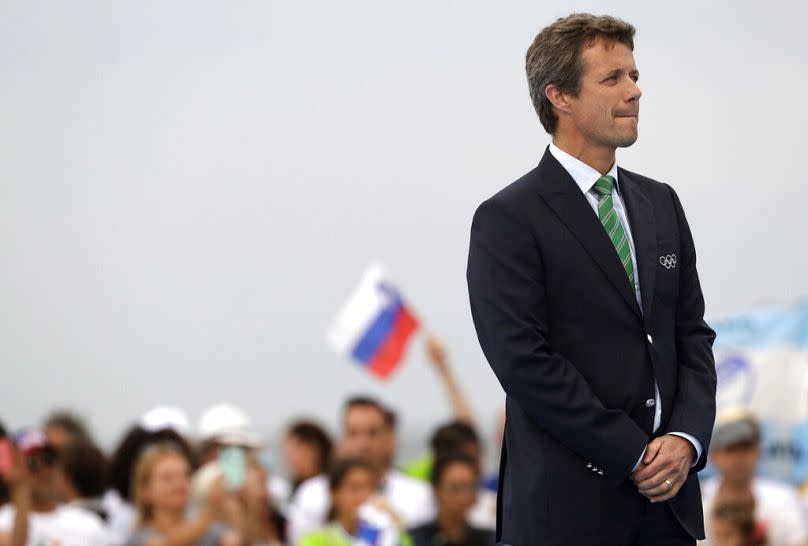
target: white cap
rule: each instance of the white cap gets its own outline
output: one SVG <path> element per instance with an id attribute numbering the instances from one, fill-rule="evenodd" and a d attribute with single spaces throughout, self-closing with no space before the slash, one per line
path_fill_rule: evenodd
<path id="1" fill-rule="evenodd" d="M 190 437 L 192 430 L 192 425 L 185 412 L 176 407 L 170 406 L 158 406 L 148 411 L 139 419 L 139 426 L 149 432 L 155 432 L 161 430 L 169 429 L 174 431 L 186 438 Z"/>
<path id="2" fill-rule="evenodd" d="M 199 423 L 199 435 L 201 441 L 214 441 L 224 444 L 237 445 L 249 447 L 259 447 L 261 442 L 258 434 L 250 428 L 249 420 L 245 412 L 240 408 L 232 404 L 222 403 L 207 408 L 202 414 Z"/>

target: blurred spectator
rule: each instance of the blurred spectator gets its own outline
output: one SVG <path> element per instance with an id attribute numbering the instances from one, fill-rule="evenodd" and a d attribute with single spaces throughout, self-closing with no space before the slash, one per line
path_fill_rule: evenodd
<path id="1" fill-rule="evenodd" d="M 286 522 L 284 517 L 273 505 L 272 499 L 266 486 L 267 472 L 253 455 L 238 457 L 241 462 L 234 461 L 230 456 L 206 463 L 194 475 L 191 482 L 192 498 L 192 507 L 203 505 L 217 481 L 224 480 L 232 494 L 228 501 L 229 513 L 236 514 L 233 518 L 233 526 L 246 528 L 252 543 L 257 541 L 263 544 L 280 544 L 285 541 Z"/>
<path id="2" fill-rule="evenodd" d="M 101 521 L 95 514 L 71 505 L 60 505 L 57 500 L 56 465 L 57 451 L 48 442 L 46 436 L 38 430 L 29 430 L 21 433 L 15 439 L 20 454 L 19 465 L 12 480 L 13 488 L 13 503 L 0 507 L 0 533 L 16 532 L 19 527 L 15 522 L 17 509 L 28 514 L 26 529 L 27 539 L 24 543 L 30 546 L 48 545 L 73 546 L 108 546 L 111 542 Z M 14 543 L 13 537 L 9 542 Z"/>
<path id="3" fill-rule="evenodd" d="M 420 475 L 428 471 L 424 479 L 429 480 L 433 472 L 433 460 L 452 454 L 463 453 L 475 464 L 478 474 L 482 474 L 482 448 L 479 436 L 471 424 L 461 421 L 452 421 L 437 428 L 430 440 L 431 454 L 415 475 Z M 473 525 L 486 529 L 494 529 L 496 525 L 496 491 L 491 491 L 484 482 L 479 482 L 475 505 L 467 513 L 468 521 Z"/>
<path id="4" fill-rule="evenodd" d="M 103 504 L 103 498 L 107 490 L 107 465 L 105 455 L 94 445 L 87 440 L 71 441 L 62 447 L 59 453 L 58 466 L 61 471 L 62 497 L 68 503 L 92 512 L 99 516 L 105 523 L 109 521 L 109 515 Z"/>
<path id="5" fill-rule="evenodd" d="M 50 445 L 59 452 L 67 444 L 74 441 L 79 441 L 92 442 L 88 429 L 82 418 L 68 410 L 59 410 L 50 414 L 46 419 L 44 423 L 44 432 Z"/>
<path id="6" fill-rule="evenodd" d="M 191 463 L 183 449 L 171 442 L 163 442 L 150 446 L 139 456 L 132 479 L 133 495 L 138 515 L 137 529 L 127 543 L 128 546 L 160 546 L 167 544 L 186 546 L 241 546 L 246 539 L 242 530 L 228 527 L 220 521 L 230 519 L 226 514 L 228 495 L 224 488 L 222 479 L 218 479 L 211 487 L 198 514 L 189 520 L 186 515 L 190 500 Z"/>
<path id="7" fill-rule="evenodd" d="M 136 514 L 133 504 L 131 481 L 138 456 L 150 446 L 162 442 L 170 442 L 180 447 L 187 460 L 193 461 L 193 451 L 184 438 L 174 430 L 167 428 L 154 431 L 149 431 L 137 425 L 130 428 L 124 436 L 110 459 L 109 474 L 111 488 L 104 497 L 103 505 L 108 515 L 108 527 L 117 538 L 126 539 L 133 533 L 136 522 Z"/>
<path id="8" fill-rule="evenodd" d="M 329 466 L 332 449 L 332 442 L 329 436 L 322 427 L 311 421 L 299 421 L 292 424 L 287 430 L 284 446 L 286 463 L 291 484 L 290 498 L 303 482 L 326 472 Z"/>
<path id="9" fill-rule="evenodd" d="M 796 490 L 789 485 L 754 477 L 760 454 L 761 435 L 759 422 L 752 414 L 742 408 L 729 408 L 718 416 L 711 443 L 711 460 L 718 472 L 717 476 L 703 483 L 704 514 L 711 514 L 717 504 L 742 504 L 753 498 L 758 520 L 765 526 L 771 543 L 780 546 L 803 546 L 808 544 L 808 534 Z M 709 516 L 704 523 L 707 539 L 704 543 L 714 546 L 714 534 Z"/>
<path id="10" fill-rule="evenodd" d="M 301 539 L 293 544 L 300 546 L 354 546 L 356 539 L 370 538 L 365 535 L 362 520 L 362 508 L 367 505 L 377 487 L 377 470 L 365 461 L 357 459 L 346 459 L 335 462 L 327 478 L 331 501 L 331 507 L 327 515 L 326 522 L 322 528 L 308 533 Z M 391 517 L 385 521 L 386 531 L 396 533 L 400 546 L 409 546 L 410 542 L 407 536 L 397 531 Z M 383 530 L 375 526 L 372 531 L 375 538 L 372 543 L 382 543 L 377 534 Z"/>
<path id="11" fill-rule="evenodd" d="M 249 417 L 244 410 L 235 405 L 227 403 L 219 403 L 205 409 L 200 416 L 198 431 L 200 444 L 199 451 L 199 460 L 206 464 L 218 461 L 223 448 L 232 447 L 243 449 L 247 458 L 254 466 L 258 465 L 258 451 L 262 444 L 260 434 L 252 428 Z M 280 499 L 276 506 L 273 502 L 269 514 L 275 525 L 283 524 L 283 529 L 280 533 L 284 536 L 286 527 L 285 510 L 289 501 L 290 489 L 287 481 L 277 476 L 269 475 L 262 466 L 262 475 L 266 476 L 263 486 L 266 490 L 263 496 L 267 499 L 272 499 L 275 494 Z"/>
<path id="12" fill-rule="evenodd" d="M 474 425 L 473 413 L 465 395 L 453 374 L 448 357 L 448 352 L 443 342 L 436 335 L 430 334 L 426 338 L 425 347 L 428 360 L 432 365 L 440 381 L 449 401 L 453 421 Z M 433 460 L 433 453 L 429 453 L 407 465 L 405 469 L 406 474 L 425 481 L 429 481 Z"/>
<path id="13" fill-rule="evenodd" d="M 716 504 L 711 513 L 706 516 L 710 518 L 712 532 L 711 543 L 715 546 L 769 546 L 764 525 L 756 521 L 754 511 L 754 502 L 738 504 Z"/>
<path id="14" fill-rule="evenodd" d="M 405 526 L 416 526 L 431 520 L 434 516 L 434 503 L 430 488 L 426 484 L 408 477 L 393 468 L 391 450 L 395 443 L 395 430 L 391 412 L 376 400 L 368 397 L 355 397 L 348 400 L 344 407 L 342 436 L 339 443 L 340 455 L 359 459 L 372 468 L 376 474 L 382 496 Z M 288 512 L 290 541 L 295 544 L 306 534 L 320 527 L 325 523 L 330 503 L 328 477 L 321 475 L 304 482 L 292 499 Z"/>
<path id="15" fill-rule="evenodd" d="M 138 455 L 150 445 L 165 442 L 172 442 L 179 446 L 190 461 L 195 461 L 192 448 L 182 436 L 172 429 L 164 429 L 156 431 L 148 431 L 137 425 L 129 429 L 119 443 L 110 460 L 110 478 L 112 486 L 122 499 L 132 502 L 131 480 Z"/>
<path id="16" fill-rule="evenodd" d="M 476 501 L 480 479 L 479 461 L 467 454 L 459 452 L 455 454 L 440 454 L 436 460 L 431 477 L 431 481 L 437 505 L 437 518 L 431 522 L 408 531 L 415 546 L 432 546 L 439 544 L 446 546 L 489 546 L 495 542 L 494 533 L 490 530 L 479 529 L 467 523 L 469 513 Z"/>
<path id="17" fill-rule="evenodd" d="M 248 519 L 253 524 L 251 535 L 255 544 L 279 545 L 286 543 L 286 529 L 287 525 L 286 518 L 274 505 L 269 489 L 265 485 L 268 480 L 268 474 L 265 468 L 253 459 L 249 464 L 248 477 L 245 487 L 245 503 Z"/>
<path id="18" fill-rule="evenodd" d="M 433 460 L 443 455 L 459 452 L 465 453 L 475 461 L 481 468 L 482 462 L 482 450 L 478 434 L 472 425 L 466 422 L 454 420 L 438 427 L 433 433 L 429 443 L 431 451 L 428 458 L 418 470 L 407 474 L 427 481 L 431 480 Z"/>
<path id="19" fill-rule="evenodd" d="M 428 360 L 432 365 L 443 387 L 449 401 L 452 413 L 452 421 L 464 423 L 473 426 L 474 422 L 473 414 L 467 399 L 453 373 L 449 362 L 447 350 L 444 343 L 435 335 L 429 334 L 426 338 L 425 348 Z M 407 464 L 404 470 L 406 475 L 429 482 L 434 459 L 434 445 L 432 451 Z"/>

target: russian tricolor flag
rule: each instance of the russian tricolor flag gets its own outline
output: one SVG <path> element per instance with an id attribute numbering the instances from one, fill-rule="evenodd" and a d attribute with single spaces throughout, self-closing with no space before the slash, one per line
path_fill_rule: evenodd
<path id="1" fill-rule="evenodd" d="M 418 327 L 417 319 L 404 303 L 399 292 L 386 278 L 381 267 L 373 264 L 365 273 L 359 285 L 339 313 L 327 331 L 327 342 L 339 354 L 354 359 L 379 378 L 387 378 L 397 367 L 404 355 L 408 342 Z"/>

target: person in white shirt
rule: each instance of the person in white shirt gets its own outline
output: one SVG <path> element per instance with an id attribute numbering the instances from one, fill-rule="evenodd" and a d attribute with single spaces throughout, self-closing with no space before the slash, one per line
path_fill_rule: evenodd
<path id="1" fill-rule="evenodd" d="M 14 502 L 0 508 L 0 542 L 14 546 L 110 546 L 109 537 L 99 517 L 92 513 L 79 507 L 57 503 L 56 472 L 55 468 L 56 452 L 41 432 L 33 430 L 19 435 L 16 440 L 20 454 L 19 467 L 15 469 L 15 477 L 12 481 Z M 27 518 L 17 518 L 17 508 L 27 514 Z"/>
<path id="2" fill-rule="evenodd" d="M 705 519 L 706 540 L 699 544 L 714 546 L 718 544 L 717 537 L 711 526 L 716 509 L 726 506 L 753 504 L 756 521 L 764 528 L 770 545 L 776 546 L 808 546 L 808 532 L 796 489 L 787 484 L 755 477 L 755 471 L 760 455 L 760 425 L 756 417 L 746 410 L 739 408 L 729 408 L 719 415 L 711 443 L 711 460 L 719 474 L 703 483 L 702 491 Z M 750 497 L 754 499 L 753 503 L 748 501 Z"/>
<path id="3" fill-rule="evenodd" d="M 405 527 L 413 527 L 430 521 L 435 515 L 434 499 L 429 485 L 408 477 L 391 466 L 395 442 L 395 421 L 393 413 L 376 400 L 365 397 L 355 397 L 348 400 L 344 408 L 342 437 L 339 442 L 338 456 L 355 457 L 371 465 L 380 476 L 380 493 Z M 321 527 L 326 521 L 330 505 L 330 499 L 328 479 L 324 474 L 305 481 L 298 489 L 291 500 L 288 511 L 288 539 L 291 544 L 296 544 L 307 534 Z"/>

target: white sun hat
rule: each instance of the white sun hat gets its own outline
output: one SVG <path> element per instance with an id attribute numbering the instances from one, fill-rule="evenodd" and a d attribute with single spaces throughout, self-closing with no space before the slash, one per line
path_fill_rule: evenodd
<path id="1" fill-rule="evenodd" d="M 200 441 L 214 441 L 222 444 L 252 447 L 260 447 L 262 442 L 259 434 L 252 429 L 247 414 L 240 408 L 232 404 L 221 403 L 212 406 L 203 411 L 199 421 L 198 433 Z"/>
<path id="2" fill-rule="evenodd" d="M 156 432 L 162 430 L 169 429 L 174 431 L 185 438 L 189 438 L 192 434 L 193 428 L 190 420 L 185 412 L 178 408 L 173 406 L 158 406 L 151 409 L 142 415 L 139 420 L 139 426 L 149 432 Z"/>

